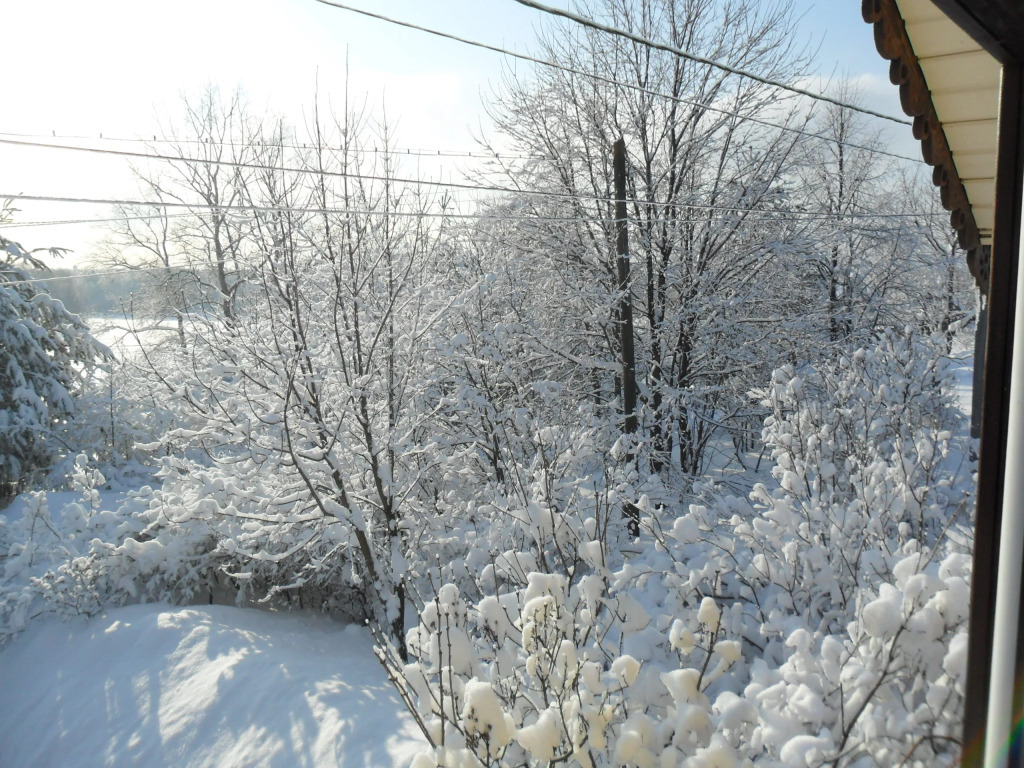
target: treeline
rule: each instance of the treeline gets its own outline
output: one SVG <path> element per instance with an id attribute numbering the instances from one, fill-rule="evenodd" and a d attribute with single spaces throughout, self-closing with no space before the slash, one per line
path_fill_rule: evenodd
<path id="1" fill-rule="evenodd" d="M 86 317 L 118 317 L 129 311 L 134 297 L 142 294 L 146 284 L 146 273 L 126 271 L 113 274 L 109 271 L 87 272 L 71 268 L 55 268 L 48 270 L 35 269 L 27 271 L 33 282 L 33 287 L 49 294 L 60 301 L 68 311 Z"/>

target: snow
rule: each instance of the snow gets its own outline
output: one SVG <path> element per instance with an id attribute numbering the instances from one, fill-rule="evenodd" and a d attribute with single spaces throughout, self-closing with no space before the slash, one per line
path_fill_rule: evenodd
<path id="1" fill-rule="evenodd" d="M 949 650 L 943 662 L 943 668 L 951 677 L 962 679 L 966 676 L 966 670 L 968 646 L 968 639 L 966 634 L 962 634 L 954 637 L 949 646 Z"/>
<path id="2" fill-rule="evenodd" d="M 716 632 L 718 628 L 720 619 L 720 612 L 713 598 L 709 597 L 703 597 L 698 613 L 698 620 L 707 627 L 710 632 Z"/>
<path id="3" fill-rule="evenodd" d="M 611 666 L 611 673 L 617 678 L 622 680 L 626 686 L 630 686 L 635 682 L 640 670 L 640 662 L 631 656 L 627 655 L 623 655 L 616 659 Z"/>
<path id="4" fill-rule="evenodd" d="M 953 396 L 964 414 L 971 414 L 972 408 L 973 379 L 974 371 L 974 360 L 973 349 L 954 352 L 949 359 L 949 367 L 953 380 Z"/>
<path id="5" fill-rule="evenodd" d="M 786 765 L 794 766 L 813 765 L 819 763 L 831 750 L 833 746 L 830 739 L 823 737 L 817 737 L 809 735 L 800 735 L 791 739 L 782 749 L 780 755 Z"/>
<path id="6" fill-rule="evenodd" d="M 521 746 L 532 754 L 535 759 L 542 761 L 552 760 L 556 756 L 556 751 L 561 739 L 561 729 L 559 712 L 554 708 L 548 708 L 541 713 L 536 722 L 519 729 L 515 737 Z"/>
<path id="7" fill-rule="evenodd" d="M 740 660 L 742 656 L 742 646 L 740 642 L 736 641 L 720 641 L 714 645 L 714 651 L 719 655 L 726 664 L 732 664 Z"/>
<path id="8" fill-rule="evenodd" d="M 245 766 L 407 766 L 424 741 L 372 654 L 372 640 L 365 628 L 343 625 L 318 615 L 282 614 L 223 606 L 176 608 L 153 603 L 116 609 L 86 621 L 35 623 L 0 653 L 0 733 L 0 766 L 144 766 L 241 768 Z"/>
<path id="9" fill-rule="evenodd" d="M 670 634 L 670 644 L 673 649 L 678 651 L 683 654 L 688 654 L 693 651 L 696 646 L 696 641 L 693 634 L 681 619 L 675 619 L 671 627 Z"/>
<path id="10" fill-rule="evenodd" d="M 893 635 L 899 627 L 903 619 L 901 604 L 902 597 L 891 585 L 882 584 L 879 598 L 868 603 L 863 609 L 861 619 L 865 632 L 872 637 L 887 637 Z"/>
<path id="11" fill-rule="evenodd" d="M 487 736 L 495 750 L 502 748 L 511 742 L 514 734 L 514 723 L 510 715 L 504 712 L 499 699 L 489 682 L 473 679 L 466 684 L 463 694 L 464 698 L 463 719 L 467 734 Z"/>

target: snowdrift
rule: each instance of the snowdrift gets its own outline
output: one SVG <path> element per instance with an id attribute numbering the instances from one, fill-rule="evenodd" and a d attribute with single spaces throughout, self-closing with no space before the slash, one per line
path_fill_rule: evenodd
<path id="1" fill-rule="evenodd" d="M 37 622 L 0 654 L 0 765 L 10 768 L 59 765 L 63 768 L 114 766 L 242 768 L 246 766 L 406 766 L 421 743 L 419 734 L 374 658 L 370 633 L 359 627 L 341 625 L 323 617 L 272 613 L 221 606 L 174 608 L 164 605 L 138 605 L 111 610 L 88 621 Z"/>

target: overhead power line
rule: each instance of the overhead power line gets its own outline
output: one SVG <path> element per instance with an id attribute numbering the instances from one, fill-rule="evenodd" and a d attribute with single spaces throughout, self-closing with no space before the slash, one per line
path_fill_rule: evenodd
<path id="1" fill-rule="evenodd" d="M 216 204 L 105 198 L 91 198 L 0 193 L 0 199 L 62 203 L 131 206 L 198 211 L 240 212 L 245 213 L 280 213 L 386 216 L 409 218 L 439 218 L 481 220 L 493 219 L 515 221 L 575 222 L 582 220 L 592 222 L 614 222 L 619 220 L 612 216 L 604 217 L 557 216 L 524 214 L 512 215 L 500 208 L 484 213 L 463 213 L 436 211 L 381 210 L 245 204 Z M 865 220 L 922 218 L 944 215 L 940 213 L 918 212 L 892 213 L 849 212 L 837 213 L 784 209 L 743 208 L 721 205 L 679 202 L 668 204 L 646 203 L 642 201 L 632 201 L 641 207 L 673 207 L 677 209 L 748 215 L 754 214 L 828 220 L 845 219 Z M 658 223 L 702 223 L 707 220 L 659 219 Z"/>
<path id="2" fill-rule="evenodd" d="M 511 216 L 499 211 L 484 213 L 462 213 L 437 211 L 381 210 L 246 204 L 217 204 L 111 198 L 93 198 L 0 193 L 2 199 L 60 203 L 148 207 L 164 209 L 182 209 L 193 211 L 205 210 L 218 212 L 322 214 L 372 216 L 389 216 L 406 218 L 488 219 L 545 221 L 554 222 L 569 222 L 578 221 L 580 217 L 538 216 L 529 215 Z M 590 221 L 605 220 L 595 216 Z M 609 217 L 606 221 L 614 221 Z"/>
<path id="3" fill-rule="evenodd" d="M 172 265 L 160 264 L 160 265 L 145 267 L 141 266 L 104 271 L 74 271 L 69 274 L 46 277 L 32 277 L 22 280 L 0 280 L 0 287 L 15 285 L 23 285 L 52 282 L 63 280 L 71 280 L 79 278 L 92 278 L 125 275 L 149 272 L 190 269 L 190 265 L 186 264 L 178 265 Z"/>
<path id="4" fill-rule="evenodd" d="M 734 209 L 723 208 L 712 211 L 717 213 L 734 214 L 742 213 L 749 222 L 767 222 L 778 221 L 781 216 L 789 216 L 806 220 L 851 218 L 859 220 L 932 218 L 943 217 L 942 213 L 920 212 L 898 213 L 878 213 L 852 212 L 848 214 L 824 214 L 809 212 L 788 212 L 784 210 L 775 211 L 762 209 Z M 157 213 L 116 217 L 106 217 L 35 221 L 25 222 L 9 222 L 0 224 L 0 230 L 8 230 L 21 228 L 52 227 L 67 225 L 89 225 L 119 223 L 127 221 L 163 221 L 171 219 L 185 219 L 196 214 L 188 212 L 181 213 Z M 707 224 L 709 220 L 707 216 L 696 218 L 656 218 L 653 222 L 679 225 L 696 224 Z M 514 221 L 528 219 L 532 221 L 546 221 L 550 218 L 541 215 L 533 216 L 521 215 L 507 218 Z M 487 215 L 496 219 L 504 218 L 499 212 Z M 584 221 L 612 221 L 612 219 L 599 219 L 585 218 Z M 653 220 L 643 220 L 635 224 L 649 224 Z M 556 221 L 567 221 L 559 217 Z"/>
<path id="5" fill-rule="evenodd" d="M 337 178 L 348 178 L 371 181 L 466 190 L 477 192 L 492 192 L 548 197 L 571 198 L 580 196 L 564 193 L 475 184 L 464 182 L 450 182 L 376 175 L 359 172 L 329 171 L 316 168 L 306 168 L 263 164 L 221 159 L 174 155 L 97 147 L 91 147 L 7 138 L 0 137 L 0 144 L 70 151 L 201 165 L 213 165 L 253 170 L 270 171 Z M 590 199 L 603 200 L 599 196 Z M 271 148 L 278 145 L 263 145 Z"/>
<path id="6" fill-rule="evenodd" d="M 830 214 L 778 209 L 734 208 L 721 206 L 710 210 L 721 213 L 742 213 L 749 221 L 777 221 L 780 215 L 789 215 L 803 218 L 820 219 L 834 218 L 890 219 L 929 218 L 944 216 L 940 213 L 926 212 L 889 213 L 851 212 L 847 214 Z M 88 225 L 118 223 L 130 221 L 163 221 L 171 219 L 183 219 L 195 215 L 191 212 L 171 213 L 157 213 L 119 216 L 52 220 L 16 221 L 0 222 L 0 230 L 11 229 L 60 226 L 65 225 Z M 698 218 L 658 218 L 654 221 L 676 224 L 705 224 L 709 219 L 705 216 Z M 517 221 L 526 218 L 542 221 L 547 219 L 543 216 L 520 216 L 510 218 Z M 664 204 L 650 203 L 637 203 L 642 208 L 657 207 Z M 500 212 L 493 215 L 496 219 L 501 216 Z M 586 221 L 604 220 L 587 218 Z M 639 223 L 649 223 L 649 219 Z"/>
<path id="7" fill-rule="evenodd" d="M 0 144 L 82 152 L 133 158 L 202 165 L 212 165 L 253 170 L 269 171 L 336 178 L 343 178 L 478 192 L 496 193 L 565 200 L 586 200 L 596 202 L 614 202 L 610 197 L 573 193 L 523 189 L 518 187 L 491 186 L 465 182 L 450 182 L 376 175 L 359 172 L 329 171 L 319 169 L 260 164 L 237 161 L 142 152 L 95 147 L 85 147 L 47 142 L 27 141 L 0 137 Z M 700 208 L 701 205 L 672 202 L 642 202 L 646 207 L 683 208 Z M 736 208 L 725 210 L 744 211 L 755 210 L 750 208 Z"/>
<path id="8" fill-rule="evenodd" d="M 497 53 L 513 58 L 547 67 L 614 86 L 628 89 L 646 95 L 736 118 L 744 121 L 840 146 L 845 146 L 914 163 L 924 164 L 923 159 L 839 139 L 826 135 L 732 111 L 721 107 L 655 91 L 636 84 L 619 81 L 599 74 L 578 69 L 549 60 L 514 51 L 498 46 L 466 38 L 436 29 L 416 24 L 345 4 L 334 0 L 315 0 L 322 4 L 463 44 Z M 909 125 L 910 123 L 887 116 L 882 117 Z M 850 107 L 859 111 L 864 111 L 857 107 Z"/>
<path id="9" fill-rule="evenodd" d="M 622 29 L 601 23 L 587 17 L 568 11 L 546 5 L 535 0 L 514 0 L 519 4 L 548 14 L 564 18 L 592 29 L 627 39 L 645 46 L 673 54 L 691 61 L 705 65 L 818 101 L 826 102 L 843 108 L 911 127 L 911 121 L 872 110 L 819 93 L 814 92 L 785 83 L 760 76 L 747 70 L 730 66 L 720 62 L 691 53 L 680 48 L 653 40 Z"/>
<path id="10" fill-rule="evenodd" d="M 189 216 L 188 212 L 173 214 L 126 215 L 118 217 L 88 218 L 34 221 L 11 221 L 1 224 L 0 227 L 11 229 L 33 227 L 45 227 L 69 225 L 115 223 L 138 220 L 150 220 L 166 218 L 180 218 Z"/>
<path id="11" fill-rule="evenodd" d="M 37 277 L 33 276 L 26 279 L 12 280 L 0 280 L 0 289 L 7 286 L 54 282 L 62 280 L 70 280 L 80 278 L 94 278 L 166 271 L 187 270 L 194 269 L 196 265 L 186 262 L 177 264 L 161 264 L 149 266 L 138 266 L 99 271 L 75 271 L 65 275 L 53 275 L 46 277 Z M 258 266 L 266 260 L 261 256 L 236 257 L 228 259 L 238 267 L 247 266 Z M 199 264 L 200 268 L 211 264 Z M 571 219 L 568 221 L 578 221 L 578 219 Z M 905 214 L 915 216 L 919 214 Z"/>
<path id="12" fill-rule="evenodd" d="M 346 147 L 326 145 L 322 148 L 331 151 L 344 151 L 362 155 L 378 155 L 386 152 L 396 156 L 408 156 L 428 158 L 459 158 L 513 160 L 546 160 L 546 155 L 493 151 L 487 150 L 441 149 L 421 147 Z M 21 133 L 0 131 L 0 136 L 19 139 L 54 139 L 61 140 L 124 143 L 191 145 L 243 147 L 260 146 L 259 139 L 248 142 L 207 140 L 195 138 L 161 137 L 155 136 L 151 138 L 111 136 L 107 135 L 57 134 L 56 130 L 48 134 L 40 133 Z M 273 146 L 297 150 L 316 148 L 312 143 L 273 142 Z"/>

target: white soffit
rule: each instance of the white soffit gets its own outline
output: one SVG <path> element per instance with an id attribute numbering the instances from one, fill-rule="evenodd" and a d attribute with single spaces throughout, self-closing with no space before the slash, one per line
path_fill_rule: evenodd
<path id="1" fill-rule="evenodd" d="M 983 243 L 990 245 L 993 227 L 997 124 L 1000 72 L 999 63 L 929 0 L 896 0 L 910 40 L 928 86 L 936 113 L 943 126 L 956 168 L 966 190 Z"/>

